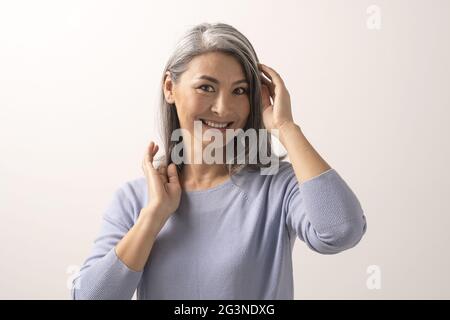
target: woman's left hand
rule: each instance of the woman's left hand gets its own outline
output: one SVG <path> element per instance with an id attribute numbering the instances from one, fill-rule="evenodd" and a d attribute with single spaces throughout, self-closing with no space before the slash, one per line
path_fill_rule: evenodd
<path id="1" fill-rule="evenodd" d="M 263 74 L 268 77 L 270 81 L 266 79 L 263 75 L 260 76 L 262 81 L 261 82 L 263 114 L 263 121 L 266 129 L 270 131 L 273 129 L 280 129 L 285 124 L 294 122 L 292 117 L 290 95 L 280 75 L 273 69 L 263 64 L 259 63 L 259 67 Z M 273 105 L 270 99 L 272 97 Z"/>

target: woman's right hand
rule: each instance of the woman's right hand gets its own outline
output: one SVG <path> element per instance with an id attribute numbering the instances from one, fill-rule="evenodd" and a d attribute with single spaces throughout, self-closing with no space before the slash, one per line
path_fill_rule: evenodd
<path id="1" fill-rule="evenodd" d="M 157 168 L 153 167 L 153 160 L 159 148 L 152 140 L 146 151 L 142 164 L 142 168 L 146 177 L 148 193 L 148 202 L 147 207 L 143 208 L 143 212 L 147 212 L 157 219 L 158 219 L 161 229 L 171 214 L 176 211 L 179 205 L 181 197 L 181 188 L 175 164 L 171 163 L 168 167 L 162 165 Z"/>

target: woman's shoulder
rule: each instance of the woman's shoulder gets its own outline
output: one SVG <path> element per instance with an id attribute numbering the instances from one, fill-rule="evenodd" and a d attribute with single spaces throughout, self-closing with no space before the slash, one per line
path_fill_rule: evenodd
<path id="1" fill-rule="evenodd" d="M 118 189 L 131 204 L 137 208 L 143 206 L 146 202 L 147 192 L 147 188 L 146 179 L 143 175 L 142 177 L 132 178 L 123 182 L 123 183 L 119 185 Z"/>
<path id="2" fill-rule="evenodd" d="M 270 181 L 282 178 L 286 175 L 292 174 L 293 170 L 291 162 L 286 161 L 281 161 L 271 165 L 270 169 L 268 168 L 246 168 L 241 171 L 238 175 L 243 177 L 244 179 L 249 180 L 249 179 L 254 182 L 260 182 L 262 183 L 266 181 Z"/>
<path id="3" fill-rule="evenodd" d="M 263 172 L 262 168 L 256 168 L 254 169 L 246 168 L 234 177 L 235 185 L 243 190 L 250 196 L 263 192 L 266 193 L 272 190 L 279 190 L 282 186 L 284 184 L 288 183 L 295 175 L 291 163 L 287 161 L 280 161 L 275 167 L 268 171 Z"/>

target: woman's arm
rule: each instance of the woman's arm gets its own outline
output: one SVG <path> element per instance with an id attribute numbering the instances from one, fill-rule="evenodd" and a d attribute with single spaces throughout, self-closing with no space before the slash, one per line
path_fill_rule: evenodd
<path id="1" fill-rule="evenodd" d="M 136 223 L 128 232 L 117 245 L 115 248 L 118 258 L 131 269 L 137 272 L 142 272 L 147 261 L 154 243 L 155 239 L 162 227 L 160 222 L 155 217 L 155 215 L 157 208 L 148 208 L 148 207 L 141 210 L 140 214 Z"/>
<path id="2" fill-rule="evenodd" d="M 283 210 L 286 224 L 292 241 L 295 235 L 307 244 L 311 250 L 324 254 L 335 254 L 353 247 L 361 240 L 366 231 L 367 225 L 363 210 L 357 197 L 348 185 L 334 169 L 330 169 L 299 184 L 291 164 L 280 168 L 278 180 L 280 185 L 277 189 L 283 190 Z"/>
<path id="3" fill-rule="evenodd" d="M 127 300 L 131 299 L 138 285 L 143 272 L 138 272 L 128 267 L 117 255 L 115 248 L 119 241 L 128 235 L 133 226 L 134 216 L 134 205 L 129 195 L 132 194 L 131 186 L 127 182 L 116 191 L 110 203 L 104 213 L 99 233 L 95 240 L 90 253 L 73 282 L 73 286 L 71 292 L 71 298 L 77 300 L 122 299 Z"/>
<path id="4" fill-rule="evenodd" d="M 298 182 L 301 183 L 314 177 L 332 168 L 326 163 L 309 142 L 303 134 L 299 126 L 295 124 L 292 116 L 290 96 L 288 91 L 280 75 L 270 67 L 260 64 L 260 68 L 263 73 L 261 76 L 262 88 L 263 118 L 265 127 L 280 139 L 280 141 L 288 153 L 289 158 L 293 166 Z M 267 76 L 272 81 L 268 81 L 263 75 Z M 272 104 L 270 99 L 274 100 Z"/>
<path id="5" fill-rule="evenodd" d="M 279 127 L 279 137 L 282 144 L 287 151 L 296 176 L 299 183 L 302 183 L 313 178 L 330 169 L 331 168 L 312 146 L 303 134 L 300 127 L 293 122 L 288 122 Z"/>
<path id="6" fill-rule="evenodd" d="M 170 164 L 168 168 L 161 166 L 156 169 L 153 165 L 153 160 L 160 147 L 153 142 L 151 142 L 145 154 L 142 164 L 142 168 L 146 177 L 149 203 L 146 207 L 142 209 L 136 223 L 122 240 L 118 244 L 116 248 L 117 255 L 128 267 L 137 271 L 142 271 L 147 261 L 154 242 L 158 234 L 171 214 L 178 208 L 181 195 L 181 189 L 176 168 L 174 164 Z"/>
<path id="7" fill-rule="evenodd" d="M 271 81 L 261 76 L 262 85 L 263 117 L 266 128 L 279 137 L 280 141 L 287 151 L 292 164 L 293 175 L 286 169 L 282 179 L 288 182 L 288 191 L 285 195 L 285 217 L 288 228 L 292 231 L 312 249 L 320 253 L 329 254 L 337 253 L 355 246 L 359 242 L 366 230 L 366 220 L 361 206 L 356 196 L 339 174 L 327 164 L 304 136 L 299 126 L 295 124 L 292 116 L 289 92 L 279 74 L 271 68 L 264 65 L 260 65 L 261 70 Z M 273 98 L 273 105 L 269 99 Z"/>
<path id="8" fill-rule="evenodd" d="M 153 159 L 159 148 L 152 142 L 146 151 L 142 164 L 142 168 L 147 178 L 148 205 L 140 211 L 136 219 L 134 209 L 136 205 L 128 195 L 133 194 L 129 184 L 126 184 L 116 192 L 113 200 L 104 214 L 100 234 L 96 240 L 91 254 L 85 262 L 78 275 L 74 280 L 74 285 L 71 291 L 72 299 L 131 299 L 138 285 L 146 263 L 150 255 L 155 239 L 169 217 L 179 205 L 181 190 L 175 166 L 171 164 L 168 168 L 162 166 L 158 168 L 153 168 Z"/>

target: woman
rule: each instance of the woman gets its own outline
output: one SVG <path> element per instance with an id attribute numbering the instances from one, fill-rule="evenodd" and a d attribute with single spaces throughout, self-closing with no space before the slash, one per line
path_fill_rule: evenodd
<path id="1" fill-rule="evenodd" d="M 102 228 L 91 252 L 74 281 L 72 299 L 131 299 L 137 288 L 137 299 L 293 299 L 292 248 L 297 237 L 311 249 L 322 254 L 334 254 L 353 247 L 359 242 L 366 230 L 366 220 L 358 199 L 339 174 L 326 163 L 310 144 L 292 117 L 289 93 L 278 73 L 268 66 L 259 63 L 255 51 L 245 36 L 230 25 L 203 23 L 189 30 L 181 40 L 165 68 L 161 86 L 161 98 L 165 161 L 158 166 L 152 162 L 160 147 L 151 141 L 141 166 L 146 176 L 125 183 L 119 188 L 104 215 Z M 268 167 L 257 155 L 255 163 L 197 162 L 195 144 L 200 142 L 201 152 L 208 146 L 203 137 L 195 137 L 195 124 L 200 124 L 201 133 L 211 130 L 222 135 L 222 148 L 227 147 L 236 140 L 225 137 L 225 129 L 266 129 L 278 136 L 292 163 L 281 161 L 272 174 L 261 174 L 261 169 Z M 270 140 L 258 137 L 255 145 L 270 148 Z M 174 130 L 182 130 L 182 143 L 172 141 Z M 175 161 L 177 145 L 182 146 L 181 161 Z M 243 149 L 246 156 L 250 156 L 251 148 L 247 146 Z M 237 159 L 234 150 L 231 159 Z"/>

